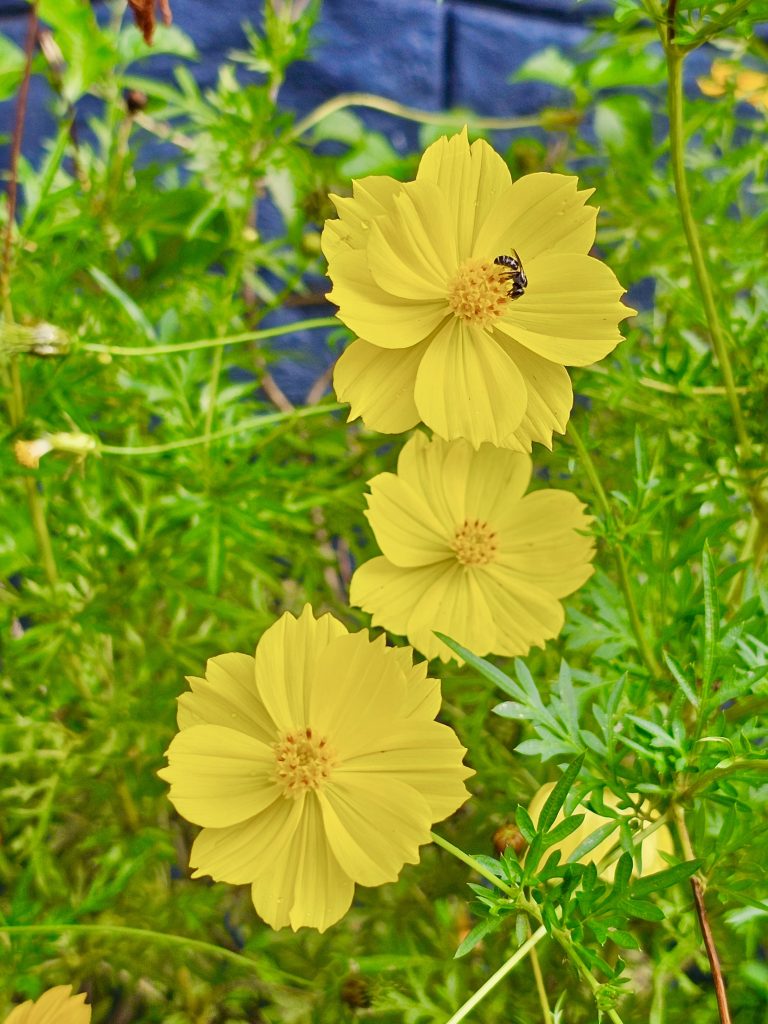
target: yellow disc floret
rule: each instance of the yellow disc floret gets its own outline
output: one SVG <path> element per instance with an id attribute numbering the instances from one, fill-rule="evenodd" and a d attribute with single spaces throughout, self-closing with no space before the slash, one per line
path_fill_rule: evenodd
<path id="1" fill-rule="evenodd" d="M 491 260 L 469 259 L 461 265 L 449 286 L 448 301 L 450 308 L 457 317 L 468 322 L 486 326 L 503 313 L 509 301 L 508 290 L 498 267 Z"/>
<path id="2" fill-rule="evenodd" d="M 496 534 L 487 523 L 476 520 L 466 521 L 456 529 L 453 541 L 451 545 L 456 554 L 458 561 L 467 566 L 476 565 L 486 565 L 495 559 L 497 552 L 497 545 Z"/>
<path id="3" fill-rule="evenodd" d="M 288 734 L 275 744 L 276 768 L 276 781 L 282 788 L 286 797 L 297 796 L 310 789 L 317 790 L 328 780 L 337 762 L 337 758 L 327 743 L 326 738 L 313 735 L 312 729 L 308 727 L 295 733 Z"/>

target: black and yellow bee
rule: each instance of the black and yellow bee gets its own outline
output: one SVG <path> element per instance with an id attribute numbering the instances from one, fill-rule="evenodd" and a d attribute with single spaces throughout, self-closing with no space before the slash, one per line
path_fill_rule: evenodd
<path id="1" fill-rule="evenodd" d="M 508 292 L 509 299 L 516 299 L 523 295 L 528 282 L 519 254 L 513 249 L 510 255 L 503 254 L 496 257 L 493 262 L 497 265 L 504 267 L 505 271 L 501 276 L 502 281 L 511 282 L 511 286 Z"/>

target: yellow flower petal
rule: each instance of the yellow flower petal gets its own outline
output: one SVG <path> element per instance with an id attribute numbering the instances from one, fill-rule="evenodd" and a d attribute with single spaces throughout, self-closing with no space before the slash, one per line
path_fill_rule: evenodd
<path id="1" fill-rule="evenodd" d="M 433 820 L 439 821 L 450 815 L 468 799 L 469 794 L 462 780 L 474 773 L 460 762 L 465 752 L 452 729 L 430 720 L 414 722 L 399 727 L 396 735 L 386 737 L 386 749 L 360 755 L 346 763 L 338 774 L 345 776 L 349 773 L 380 774 L 384 777 L 392 775 L 416 789 L 428 802 Z"/>
<path id="2" fill-rule="evenodd" d="M 610 268 L 590 256 L 546 254 L 526 265 L 529 284 L 524 295 L 510 304 L 509 311 L 493 323 L 496 328 L 546 359 L 566 365 L 588 365 L 604 357 L 622 340 L 617 323 L 636 312 L 618 301 L 624 292 Z M 417 405 L 419 405 L 417 377 Z"/>
<path id="3" fill-rule="evenodd" d="M 445 198 L 439 189 L 429 181 L 406 182 L 394 198 L 394 208 L 390 216 L 379 218 L 371 225 L 366 252 L 370 271 L 378 286 L 394 295 L 416 300 L 441 299 L 447 304 L 448 283 L 456 272 L 459 262 L 456 238 L 449 229 L 450 218 Z"/>
<path id="4" fill-rule="evenodd" d="M 275 727 L 257 693 L 255 679 L 255 661 L 253 656 L 237 653 L 230 653 L 209 659 L 206 668 L 206 678 L 187 677 L 193 691 L 182 694 L 178 699 L 177 719 L 180 730 L 195 724 L 213 724 L 225 726 L 246 733 L 266 744 L 274 742 Z"/>
<path id="5" fill-rule="evenodd" d="M 329 273 L 335 285 L 326 297 L 339 306 L 338 316 L 348 327 L 370 343 L 389 349 L 403 349 L 419 344 L 447 318 L 449 311 L 445 297 L 435 300 L 413 300 L 394 295 L 384 290 L 376 283 L 367 267 L 363 256 L 356 252 L 349 250 L 338 253 L 329 264 Z"/>
<path id="6" fill-rule="evenodd" d="M 85 1003 L 86 993 L 72 994 L 72 985 L 54 986 L 45 992 L 35 1001 L 29 1000 L 15 1007 L 5 1020 L 5 1024 L 89 1024 L 91 1017 L 91 1006 Z"/>
<path id="7" fill-rule="evenodd" d="M 660 854 L 665 853 L 674 854 L 674 844 L 668 827 L 664 825 L 642 840 L 643 829 L 637 829 L 633 837 L 635 841 L 641 839 L 642 876 L 666 869 L 669 865 Z M 571 814 L 585 814 L 584 822 L 561 843 L 554 844 L 548 851 L 559 850 L 561 863 L 565 862 L 580 844 L 611 818 L 598 814 L 581 804 L 576 806 Z M 587 864 L 598 863 L 619 849 L 619 834 L 618 829 L 581 858 L 578 863 Z M 536 825 L 542 809 L 555 784 L 547 783 L 540 788 L 534 796 L 529 807 L 529 814 Z M 619 808 L 619 798 L 609 790 L 604 790 L 603 799 L 606 806 L 616 811 L 619 816 L 634 818 L 634 812 L 631 807 Z M 601 871 L 601 876 L 610 882 L 614 878 L 618 856 Z M 553 827 L 564 820 L 565 815 L 562 809 L 556 817 Z M 641 806 L 644 814 L 649 814 L 650 806 L 646 800 Z M 638 799 L 637 794 L 632 794 L 633 798 Z"/>
<path id="8" fill-rule="evenodd" d="M 484 583 L 478 572 L 456 563 L 446 568 L 442 575 L 422 595 L 408 620 L 407 635 L 410 643 L 428 658 L 439 657 L 444 661 L 457 658 L 451 650 L 434 636 L 435 631 L 441 632 L 479 655 L 484 655 L 495 650 L 497 630 L 486 597 Z"/>
<path id="9" fill-rule="evenodd" d="M 433 585 L 446 571 L 447 563 L 439 563 L 410 569 L 396 566 L 383 557 L 376 557 L 358 567 L 352 577 L 350 584 L 350 604 L 371 614 L 373 626 L 380 626 L 397 635 L 405 636 L 408 631 L 408 622 L 413 610 Z M 415 645 L 423 653 L 427 652 Z"/>
<path id="10" fill-rule="evenodd" d="M 499 532 L 499 565 L 510 570 L 517 578 L 542 588 L 558 598 L 568 595 L 580 587 L 593 574 L 593 567 L 589 564 L 594 555 L 594 539 L 590 536 L 583 536 L 575 531 L 587 531 L 592 521 L 585 513 L 585 506 L 571 493 L 555 490 L 543 490 L 528 495 L 509 511 Z"/>
<path id="11" fill-rule="evenodd" d="M 467 328 L 462 321 L 455 319 L 435 335 L 422 359 L 417 372 L 415 388 L 415 402 L 423 421 L 445 440 L 464 437 L 476 448 L 484 442 L 499 443 L 519 426 L 526 408 L 527 394 L 522 375 L 508 355 L 486 332 L 477 328 Z"/>
<path id="12" fill-rule="evenodd" d="M 565 433 L 573 403 L 573 392 L 571 382 L 567 372 L 561 364 L 547 360 L 509 338 L 505 338 L 500 332 L 494 332 L 494 337 L 515 363 L 524 378 L 527 392 L 527 404 L 523 419 L 512 435 L 504 439 L 503 447 L 519 451 L 529 452 L 534 441 L 541 443 L 551 450 L 553 432 Z"/>
<path id="13" fill-rule="evenodd" d="M 329 261 L 335 253 L 350 248 L 358 250 L 364 249 L 367 242 L 369 225 L 375 217 L 385 214 L 391 210 L 394 196 L 402 187 L 401 182 L 387 176 L 370 176 L 353 182 L 353 198 L 330 195 L 339 215 L 337 220 L 326 220 L 321 242 L 323 252 Z"/>
<path id="14" fill-rule="evenodd" d="M 396 778 L 383 778 L 369 772 L 363 777 L 355 772 L 336 773 L 331 784 L 324 788 L 319 796 L 327 840 L 343 869 L 362 885 L 376 886 L 396 879 L 404 863 L 417 863 L 419 859 L 419 846 L 430 842 L 430 830 L 427 824 L 432 815 L 425 798 L 410 786 Z"/>
<path id="15" fill-rule="evenodd" d="M 459 260 L 463 260 L 472 255 L 475 237 L 499 198 L 509 188 L 511 179 L 509 169 L 501 157 L 482 139 L 469 145 L 466 127 L 462 132 L 450 138 L 442 137 L 426 149 L 419 164 L 417 180 L 433 181 L 447 198 L 453 231 L 458 241 Z"/>
<path id="16" fill-rule="evenodd" d="M 193 877 L 211 876 L 214 880 L 235 884 L 249 884 L 271 866 L 273 860 L 282 856 L 298 827 L 304 808 L 304 797 L 289 799 L 280 797 L 255 816 L 237 824 L 222 828 L 204 828 L 194 841 L 190 855 L 190 866 L 193 870 Z"/>
<path id="17" fill-rule="evenodd" d="M 338 401 L 350 403 L 349 421 L 361 416 L 368 428 L 384 433 L 400 433 L 416 425 L 421 420 L 413 398 L 417 370 L 426 349 L 426 342 L 403 351 L 380 348 L 358 339 L 349 346 L 336 363 L 333 380 Z"/>
<path id="18" fill-rule="evenodd" d="M 378 744 L 385 724 L 395 714 L 399 714 L 406 692 L 406 678 L 396 660 L 385 656 L 386 647 L 383 636 L 372 642 L 365 631 L 336 638 L 319 656 L 315 669 L 307 720 L 317 734 L 327 737 L 336 757 L 343 761 Z"/>
<path id="19" fill-rule="evenodd" d="M 329 643 L 346 632 L 342 624 L 329 614 L 315 620 L 311 607 L 307 605 L 298 619 L 286 613 L 263 634 L 256 650 L 256 678 L 258 691 L 265 706 L 281 733 L 287 733 L 306 726 L 311 692 L 311 685 L 316 664 Z"/>
<path id="20" fill-rule="evenodd" d="M 287 849 L 269 859 L 268 867 L 252 884 L 252 898 L 256 911 L 274 930 L 289 926 L 295 931 L 303 927 L 312 927 L 322 932 L 341 918 L 351 904 L 354 892 L 354 882 L 340 866 L 329 845 L 317 797 L 309 793 L 300 823 Z"/>
<path id="21" fill-rule="evenodd" d="M 491 208 L 477 236 L 472 255 L 487 258 L 517 250 L 527 271 L 528 262 L 543 254 L 552 253 L 586 254 L 594 243 L 597 209 L 584 205 L 595 189 L 578 191 L 578 178 L 546 172 L 538 172 L 521 177 L 505 189 Z"/>
<path id="22" fill-rule="evenodd" d="M 494 653 L 510 656 L 526 655 L 532 646 L 544 647 L 546 640 L 556 637 L 562 628 L 564 620 L 564 612 L 562 606 L 552 594 L 543 588 L 520 578 L 512 571 L 501 566 L 491 565 L 484 568 L 482 583 L 483 594 L 491 617 L 496 626 L 497 633 Z M 476 654 L 481 652 L 467 644 Z"/>
<path id="23" fill-rule="evenodd" d="M 453 530 L 433 514 L 422 492 L 417 491 L 395 474 L 381 473 L 367 482 L 371 492 L 367 497 L 368 509 L 365 513 L 375 533 L 380 547 L 384 554 L 393 564 L 404 567 L 425 565 L 440 562 L 453 556 L 449 545 Z"/>
<path id="24" fill-rule="evenodd" d="M 181 815 L 195 824 L 216 828 L 237 824 L 259 813 L 279 797 L 280 791 L 272 781 L 275 764 L 274 751 L 249 735 L 217 725 L 192 725 L 175 735 L 167 752 L 170 765 L 157 774 L 171 785 L 169 798 Z"/>

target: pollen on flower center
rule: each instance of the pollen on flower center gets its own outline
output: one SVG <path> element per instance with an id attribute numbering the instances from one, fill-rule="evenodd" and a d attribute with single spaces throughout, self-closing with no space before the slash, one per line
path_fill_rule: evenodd
<path id="1" fill-rule="evenodd" d="M 486 565 L 495 559 L 497 552 L 496 534 L 486 522 L 466 520 L 463 525 L 457 528 L 451 545 L 456 554 L 458 561 L 464 565 Z"/>
<path id="2" fill-rule="evenodd" d="M 298 796 L 303 792 L 310 789 L 318 790 L 328 779 L 332 770 L 338 762 L 335 754 L 328 744 L 326 738 L 314 736 L 311 728 L 308 727 L 295 733 L 286 734 L 274 747 L 276 760 L 276 783 L 282 787 L 284 796 Z"/>
<path id="3" fill-rule="evenodd" d="M 463 320 L 485 326 L 501 314 L 504 310 L 509 300 L 508 288 L 500 272 L 500 268 L 488 260 L 470 259 L 461 265 L 449 287 L 448 303 L 455 315 Z"/>

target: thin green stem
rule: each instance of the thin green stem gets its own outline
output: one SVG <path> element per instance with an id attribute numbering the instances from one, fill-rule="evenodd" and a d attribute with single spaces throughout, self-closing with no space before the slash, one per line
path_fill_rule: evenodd
<path id="1" fill-rule="evenodd" d="M 0 932 L 10 935 L 39 934 L 109 934 L 119 937 L 126 937 L 161 945 L 178 946 L 186 952 L 192 949 L 233 963 L 254 973 L 257 966 L 255 961 L 236 952 L 204 941 L 190 938 L 185 936 L 126 926 L 90 924 L 74 924 L 58 923 L 56 924 L 12 925 L 0 925 Z"/>
<path id="2" fill-rule="evenodd" d="M 519 896 L 517 890 L 496 875 L 475 858 L 460 849 L 433 831 L 431 835 L 433 841 L 448 852 L 461 861 L 502 891 L 507 895 L 515 899 Z"/>
<path id="3" fill-rule="evenodd" d="M 751 452 L 751 441 L 746 429 L 727 343 L 717 310 L 712 287 L 694 214 L 692 209 L 685 168 L 684 155 L 683 65 L 684 55 L 672 47 L 667 47 L 668 86 L 668 107 L 670 127 L 670 156 L 678 205 L 691 257 L 694 273 L 702 299 L 713 346 L 722 374 L 736 435 L 742 449 L 741 456 L 747 460 Z"/>
<path id="4" fill-rule="evenodd" d="M 640 652 L 644 662 L 651 675 L 658 677 L 662 674 L 662 669 L 645 634 L 635 599 L 627 563 L 621 543 L 613 541 L 612 545 L 616 561 L 620 584 L 623 591 L 632 629 Z M 607 524 L 611 524 L 613 520 L 611 504 L 603 487 L 591 456 L 572 421 L 568 423 L 567 433 L 578 453 L 583 467 L 596 495 L 597 500 Z"/>
<path id="5" fill-rule="evenodd" d="M 548 997 L 536 949 L 531 946 L 530 953 L 531 965 L 533 972 L 544 1024 L 553 1024 L 553 1019 L 549 1004 Z"/>
<path id="6" fill-rule="evenodd" d="M 456 1024 L 466 1018 L 469 1014 L 517 965 L 535 946 L 543 938 L 547 935 L 547 929 L 542 925 L 534 934 L 519 947 L 516 951 L 450 1018 L 445 1024 Z"/>
<path id="7" fill-rule="evenodd" d="M 138 446 L 116 446 L 99 444 L 97 450 L 99 454 L 130 456 L 154 455 L 220 440 L 242 432 L 262 428 L 339 410 L 344 407 L 338 403 L 312 406 L 301 409 L 264 415 L 245 420 L 240 423 L 211 433 L 161 444 Z"/>
<path id="8" fill-rule="evenodd" d="M 115 356 L 127 356 L 148 357 L 175 354 L 267 339 L 306 330 L 341 326 L 337 318 L 330 317 L 309 319 L 279 326 L 222 337 L 204 339 L 167 345 L 145 346 L 113 346 L 91 343 L 84 344 L 78 347 L 84 351 Z"/>
<path id="9" fill-rule="evenodd" d="M 408 106 L 375 94 L 354 92 L 341 94 L 321 104 L 296 123 L 287 138 L 296 138 L 304 134 L 331 114 L 349 107 L 363 107 L 378 110 L 408 120 L 430 125 L 449 126 L 468 121 L 474 128 L 492 130 L 508 130 L 535 127 L 541 125 L 541 117 L 510 118 L 490 117 L 471 117 L 467 114 L 454 114 L 430 111 Z"/>

